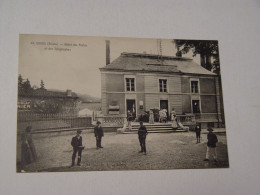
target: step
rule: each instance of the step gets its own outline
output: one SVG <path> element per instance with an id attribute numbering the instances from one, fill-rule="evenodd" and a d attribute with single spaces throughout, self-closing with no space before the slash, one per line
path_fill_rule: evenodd
<path id="1" fill-rule="evenodd" d="M 181 129 L 183 130 L 165 130 L 155 131 L 157 130 L 153 131 L 148 131 L 148 133 L 173 133 L 182 132 L 186 132 L 188 131 Z M 124 132 L 122 133 L 124 134 L 137 134 L 137 131 L 126 131 Z"/>

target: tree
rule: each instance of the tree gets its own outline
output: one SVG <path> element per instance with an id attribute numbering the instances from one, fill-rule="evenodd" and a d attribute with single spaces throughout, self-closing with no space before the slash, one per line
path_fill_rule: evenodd
<path id="1" fill-rule="evenodd" d="M 220 74 L 219 61 L 218 42 L 219 41 L 194 40 L 173 40 L 173 42 L 176 46 L 177 50 L 183 54 L 186 54 L 190 51 L 194 52 L 193 53 L 193 57 L 197 55 L 198 54 L 200 54 L 201 64 L 201 66 L 205 68 L 210 71 L 214 71 L 216 74 Z M 214 60 L 213 63 L 211 62 L 212 58 Z"/>
<path id="2" fill-rule="evenodd" d="M 25 93 L 30 94 L 33 90 L 30 83 L 29 79 L 27 77 L 27 79 L 23 84 L 23 89 Z"/>
<path id="3" fill-rule="evenodd" d="M 45 86 L 43 85 L 45 85 L 43 81 L 44 80 L 41 80 L 40 87 L 40 89 L 45 89 Z"/>

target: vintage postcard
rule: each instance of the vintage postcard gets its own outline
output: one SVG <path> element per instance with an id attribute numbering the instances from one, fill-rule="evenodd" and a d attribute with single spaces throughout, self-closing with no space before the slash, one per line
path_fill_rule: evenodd
<path id="1" fill-rule="evenodd" d="M 21 34 L 19 40 L 19 62 L 17 114 L 17 172 L 44 172 L 89 171 L 134 170 L 161 170 L 184 169 L 222 168 L 229 168 L 221 76 L 221 67 L 218 40 L 200 40 L 129 38 L 103 37 Z"/>

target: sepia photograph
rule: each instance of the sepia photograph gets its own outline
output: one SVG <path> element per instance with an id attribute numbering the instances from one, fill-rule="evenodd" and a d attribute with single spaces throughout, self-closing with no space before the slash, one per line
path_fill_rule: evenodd
<path id="1" fill-rule="evenodd" d="M 221 75 L 221 52 L 219 52 L 219 42 L 215 40 L 167 39 L 80 36 L 25 34 L 20 34 L 19 41 L 19 59 L 17 80 L 18 84 L 16 166 L 16 171 L 20 173 L 47 172 L 153 170 L 229 168 L 229 163 Z"/>

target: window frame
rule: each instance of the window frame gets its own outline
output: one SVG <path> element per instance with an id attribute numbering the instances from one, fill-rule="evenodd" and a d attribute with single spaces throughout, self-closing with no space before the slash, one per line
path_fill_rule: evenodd
<path id="1" fill-rule="evenodd" d="M 134 75 L 124 75 L 124 82 L 125 88 L 125 92 L 130 92 L 128 93 L 135 92 L 136 92 L 136 79 Z M 132 88 L 132 82 L 131 81 L 129 82 L 130 84 L 129 83 L 130 90 L 127 90 L 127 79 L 131 79 L 129 80 L 133 79 L 134 85 L 133 83 L 134 90 L 132 90 L 131 86 Z"/>
<path id="2" fill-rule="evenodd" d="M 190 93 L 193 94 L 200 94 L 200 83 L 198 78 L 191 78 L 190 81 Z M 193 81 L 197 82 L 197 90 L 199 91 L 195 92 L 192 92 L 192 82 L 195 82 Z"/>
<path id="3" fill-rule="evenodd" d="M 168 93 L 168 79 L 166 78 L 158 78 L 158 88 L 160 93 Z M 162 86 L 162 91 L 161 92 L 160 84 L 160 80 L 162 80 Z M 164 85 L 163 81 L 166 81 L 166 88 L 163 87 Z M 166 91 L 163 90 L 164 89 L 166 89 Z"/>

